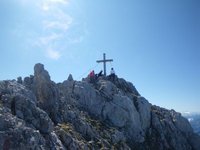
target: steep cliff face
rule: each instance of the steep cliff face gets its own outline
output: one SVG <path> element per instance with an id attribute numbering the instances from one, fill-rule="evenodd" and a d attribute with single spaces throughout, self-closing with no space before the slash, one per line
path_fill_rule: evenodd
<path id="1" fill-rule="evenodd" d="M 4 149 L 82 149 L 137 149 L 146 150 L 150 149 L 155 150 L 175 149 L 176 150 L 196 150 L 200 149 L 200 137 L 194 133 L 188 121 L 179 114 L 173 110 L 169 110 L 152 105 L 143 97 L 139 94 L 135 87 L 131 83 L 119 78 L 112 82 L 106 78 L 99 78 L 96 83 L 90 84 L 87 80 L 79 81 L 74 81 L 71 75 L 66 81 L 57 84 L 53 82 L 42 64 L 36 64 L 34 68 L 34 76 L 26 77 L 23 81 L 20 77 L 17 81 L 0 81 L 0 146 Z"/>

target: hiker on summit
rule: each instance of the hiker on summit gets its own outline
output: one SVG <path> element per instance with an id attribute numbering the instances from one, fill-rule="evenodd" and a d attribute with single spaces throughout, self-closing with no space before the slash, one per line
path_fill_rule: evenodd
<path id="1" fill-rule="evenodd" d="M 95 74 L 94 70 L 92 70 L 89 75 L 90 82 L 93 83 L 95 82 Z"/>
<path id="2" fill-rule="evenodd" d="M 115 73 L 114 68 L 111 68 L 110 75 L 111 82 L 112 81 L 116 80 L 115 79 Z"/>

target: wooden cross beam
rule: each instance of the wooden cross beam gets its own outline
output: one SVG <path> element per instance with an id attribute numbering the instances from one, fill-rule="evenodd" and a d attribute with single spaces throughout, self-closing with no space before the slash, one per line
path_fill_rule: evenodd
<path id="1" fill-rule="evenodd" d="M 104 73 L 105 77 L 106 75 L 106 62 L 112 62 L 114 60 L 112 59 L 106 59 L 106 55 L 107 54 L 103 53 L 103 60 L 98 60 L 95 62 L 99 63 L 103 63 Z"/>

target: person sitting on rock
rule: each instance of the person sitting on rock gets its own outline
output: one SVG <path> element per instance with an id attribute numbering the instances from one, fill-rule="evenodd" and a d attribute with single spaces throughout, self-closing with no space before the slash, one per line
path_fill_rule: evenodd
<path id="1" fill-rule="evenodd" d="M 116 80 L 115 79 L 115 73 L 114 68 L 111 68 L 110 75 L 111 82 L 112 81 Z"/>

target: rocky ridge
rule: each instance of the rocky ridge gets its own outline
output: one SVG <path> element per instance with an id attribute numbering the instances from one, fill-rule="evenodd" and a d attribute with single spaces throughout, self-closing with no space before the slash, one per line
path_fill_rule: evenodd
<path id="1" fill-rule="evenodd" d="M 44 68 L 43 64 L 36 64 L 34 68 L 34 75 L 23 79 L 19 78 L 17 81 L 13 80 L 0 81 L 0 147 L 5 150 L 10 149 L 34 149 L 38 150 L 45 149 L 56 149 L 60 150 L 70 149 L 74 150 L 82 149 L 86 150 L 95 149 L 113 149 L 164 150 L 168 149 L 181 150 L 196 150 L 200 149 L 200 137 L 194 133 L 188 121 L 177 112 L 173 110 L 169 110 L 150 104 L 145 98 L 141 96 L 132 83 L 128 82 L 123 79 L 119 78 L 112 82 L 108 79 L 103 77 L 99 79 L 94 85 L 90 83 L 85 79 L 81 81 L 75 81 L 71 75 L 62 83 L 57 84 L 51 80 L 49 74 Z"/>

